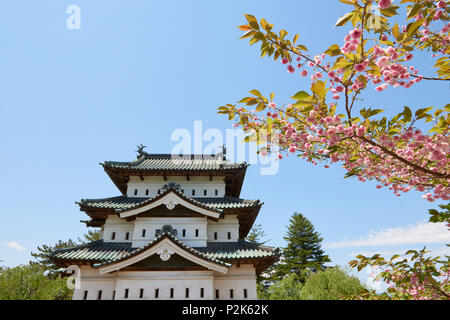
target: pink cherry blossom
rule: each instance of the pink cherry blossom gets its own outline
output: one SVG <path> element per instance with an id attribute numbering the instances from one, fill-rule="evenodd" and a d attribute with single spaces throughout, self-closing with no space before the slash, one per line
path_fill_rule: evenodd
<path id="1" fill-rule="evenodd" d="M 378 3 L 378 4 L 381 9 L 385 9 L 390 7 L 392 4 L 392 0 L 379 0 Z"/>

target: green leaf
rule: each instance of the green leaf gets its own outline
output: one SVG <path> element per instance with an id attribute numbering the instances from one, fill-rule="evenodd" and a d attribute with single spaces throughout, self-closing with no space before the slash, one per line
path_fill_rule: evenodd
<path id="1" fill-rule="evenodd" d="M 305 100 L 300 100 L 302 101 L 298 101 L 292 105 L 292 106 L 296 108 L 303 107 L 308 107 L 313 105 L 313 102 Z"/>
<path id="2" fill-rule="evenodd" d="M 412 113 L 411 109 L 408 106 L 404 106 L 403 116 L 404 114 L 404 120 L 408 122 L 411 121 Z"/>
<path id="3" fill-rule="evenodd" d="M 255 33 L 255 31 L 249 31 L 245 33 L 244 32 L 244 36 L 243 34 L 239 39 L 243 39 L 253 36 Z"/>
<path id="4" fill-rule="evenodd" d="M 396 22 L 392 29 L 392 33 L 395 38 L 397 39 L 399 36 L 399 28 L 397 23 Z"/>
<path id="5" fill-rule="evenodd" d="M 266 108 L 266 104 L 264 103 L 259 103 L 256 108 L 257 113 L 258 112 L 262 111 Z"/>
<path id="6" fill-rule="evenodd" d="M 260 92 L 257 90 L 255 89 L 248 92 L 258 97 L 261 97 L 262 96 Z"/>
<path id="7" fill-rule="evenodd" d="M 339 0 L 340 2 L 346 4 L 350 5 L 354 5 L 355 4 L 354 0 Z"/>
<path id="8" fill-rule="evenodd" d="M 327 90 L 325 88 L 326 85 L 325 82 L 318 80 L 312 84 L 311 89 L 319 98 L 321 100 L 323 99 L 325 95 Z"/>
<path id="9" fill-rule="evenodd" d="M 408 25 L 406 29 L 406 33 L 407 37 L 409 37 L 417 31 L 422 25 L 425 20 L 426 19 L 421 19 L 419 20 L 409 24 Z"/>
<path id="10" fill-rule="evenodd" d="M 258 23 L 257 19 L 252 15 L 248 14 L 244 14 L 244 15 L 249 23 L 251 22 Z"/>
<path id="11" fill-rule="evenodd" d="M 336 26 L 343 26 L 352 18 L 355 13 L 354 11 L 347 13 L 340 17 L 337 21 L 335 25 Z"/>
<path id="12" fill-rule="evenodd" d="M 380 9 L 381 14 L 387 17 L 391 17 L 395 15 L 397 15 L 397 9 L 400 7 L 396 6 L 391 6 L 391 7 L 384 9 Z"/>
<path id="13" fill-rule="evenodd" d="M 309 94 L 307 92 L 303 91 L 301 91 L 297 92 L 293 97 L 290 98 L 297 100 L 303 100 L 308 97 L 309 97 Z"/>
<path id="14" fill-rule="evenodd" d="M 339 45 L 335 44 L 331 46 L 323 53 L 330 55 L 331 56 L 336 56 L 340 54 L 341 52 Z"/>
<path id="15" fill-rule="evenodd" d="M 335 62 L 335 63 L 331 69 L 329 70 L 334 70 L 344 68 L 349 66 L 350 64 L 351 66 L 351 62 L 350 62 L 346 59 L 343 57 L 338 57 Z"/>
<path id="16" fill-rule="evenodd" d="M 408 13 L 407 18 L 408 19 L 412 18 L 413 17 L 419 12 L 423 5 L 422 3 L 416 3 L 411 9 Z"/>

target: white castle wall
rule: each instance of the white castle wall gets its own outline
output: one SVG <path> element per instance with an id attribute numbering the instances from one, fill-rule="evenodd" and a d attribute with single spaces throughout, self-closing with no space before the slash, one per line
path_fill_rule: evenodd
<path id="1" fill-rule="evenodd" d="M 143 217 L 137 217 L 135 221 L 133 242 L 132 247 L 139 247 L 146 244 L 155 238 L 157 229 L 161 229 L 163 225 L 171 225 L 178 232 L 176 237 L 189 246 L 194 247 L 204 247 L 207 243 L 207 226 L 208 222 L 206 217 L 177 218 Z M 145 229 L 145 237 L 142 237 L 142 230 Z M 183 230 L 185 230 L 185 236 L 183 236 Z M 196 230 L 198 230 L 198 236 L 196 236 Z"/>
<path id="2" fill-rule="evenodd" d="M 161 190 L 164 185 L 173 182 L 181 185 L 181 189 L 183 189 L 183 194 L 189 197 L 223 197 L 225 194 L 225 186 L 224 177 L 213 176 L 211 181 L 209 176 L 191 176 L 187 181 L 187 177 L 179 176 L 166 176 L 167 180 L 159 176 L 144 176 L 142 181 L 139 176 L 130 176 L 130 181 L 128 182 L 127 197 L 153 197 L 158 195 L 158 190 Z M 195 194 L 193 194 L 192 190 L 195 190 Z M 206 189 L 206 195 L 203 193 Z"/>
<path id="3" fill-rule="evenodd" d="M 233 289 L 233 299 L 245 299 L 244 294 L 244 289 L 247 290 L 247 299 L 256 299 L 256 280 L 255 271 L 252 265 L 241 265 L 239 268 L 235 266 L 230 267 L 227 274 L 223 274 L 211 271 L 164 271 L 116 272 L 111 274 L 99 275 L 98 270 L 87 266 L 81 266 L 80 288 L 75 288 L 73 298 L 75 300 L 83 300 L 87 290 L 87 300 L 97 300 L 100 289 L 101 291 L 101 300 L 112 300 L 114 295 L 114 299 L 119 300 L 130 299 L 128 300 L 139 299 L 148 300 L 157 299 L 172 299 L 176 300 L 189 299 L 203 299 L 208 300 L 215 299 L 216 290 L 219 290 L 219 299 L 230 299 L 230 289 Z M 155 289 L 159 288 L 159 297 L 155 299 Z M 170 298 L 170 289 L 173 288 L 174 297 Z M 200 296 L 201 288 L 204 288 L 204 298 Z M 186 288 L 189 288 L 189 297 L 186 298 Z M 140 298 L 140 289 L 144 289 L 142 298 Z M 128 298 L 125 298 L 125 290 L 128 289 Z"/>
<path id="4" fill-rule="evenodd" d="M 207 230 L 208 235 L 207 237 L 209 242 L 234 242 L 238 241 L 239 237 L 239 221 L 236 215 L 225 215 L 223 219 L 218 219 L 220 220 L 216 222 L 208 219 L 208 223 Z M 228 238 L 228 232 L 230 232 L 230 238 Z M 217 239 L 215 239 L 215 233 L 217 233 Z"/>
<path id="5" fill-rule="evenodd" d="M 156 230 L 161 228 L 165 225 L 170 225 L 178 231 L 177 238 L 192 247 L 203 247 L 207 245 L 207 242 L 236 242 L 239 237 L 239 223 L 237 215 L 228 215 L 216 222 L 205 217 L 173 218 L 149 217 L 138 217 L 134 220 L 129 222 L 116 216 L 109 215 L 103 227 L 102 239 L 106 242 L 132 242 L 132 247 L 139 247 L 144 245 L 153 240 L 156 236 Z M 126 240 L 126 233 L 129 233 L 129 239 Z M 115 232 L 115 236 L 112 240 L 112 232 Z M 196 231 L 198 228 L 198 237 L 196 237 Z M 217 232 L 217 239 L 213 236 Z M 142 235 L 145 228 L 145 236 Z M 230 238 L 228 238 L 228 232 L 230 232 Z M 185 230 L 185 234 L 183 237 L 183 230 Z"/>

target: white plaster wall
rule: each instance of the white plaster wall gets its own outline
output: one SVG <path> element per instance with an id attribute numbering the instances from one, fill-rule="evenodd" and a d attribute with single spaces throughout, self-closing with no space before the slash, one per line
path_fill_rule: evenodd
<path id="1" fill-rule="evenodd" d="M 116 216 L 110 215 L 106 220 L 101 237 L 105 242 L 132 242 L 132 247 L 139 247 L 145 245 L 154 239 L 156 234 L 156 229 L 161 229 L 163 225 L 170 225 L 178 231 L 177 238 L 192 247 L 203 247 L 207 245 L 207 242 L 236 242 L 239 238 L 239 222 L 236 215 L 226 215 L 217 222 L 205 217 L 196 217 L 184 218 L 138 217 L 134 220 L 129 222 Z M 195 229 L 199 229 L 199 237 L 195 236 Z M 142 229 L 146 230 L 144 238 L 142 235 Z M 114 241 L 112 238 L 112 232 L 116 233 Z M 126 233 L 129 232 L 129 240 L 126 240 Z M 214 232 L 217 232 L 217 239 L 214 239 Z M 228 232 L 231 232 L 231 239 L 228 239 Z M 187 231 L 183 237 L 183 229 Z"/>
<path id="2" fill-rule="evenodd" d="M 124 219 L 122 219 L 117 216 L 109 215 L 105 222 L 103 230 L 101 237 L 105 242 L 127 242 L 126 237 L 126 233 L 129 233 L 129 241 L 133 240 L 134 221 L 128 222 Z M 115 240 L 112 239 L 112 233 L 115 232 Z"/>
<path id="3" fill-rule="evenodd" d="M 111 300 L 115 290 L 115 300 L 124 300 L 125 289 L 129 290 L 128 300 L 138 299 L 154 299 L 155 288 L 159 288 L 159 299 L 163 300 L 170 299 L 170 288 L 174 288 L 174 300 L 195 299 L 203 299 L 208 300 L 215 299 L 215 290 L 219 289 L 220 295 L 219 300 L 225 300 L 230 299 L 229 294 L 230 289 L 234 290 L 234 299 L 244 299 L 243 290 L 247 289 L 248 295 L 247 299 L 256 299 L 256 276 L 252 265 L 242 265 L 238 268 L 233 265 L 226 274 L 210 271 L 163 271 L 123 272 L 121 271 L 110 274 L 100 275 L 97 270 L 88 266 L 81 266 L 81 275 L 80 288 L 75 289 L 73 297 L 74 300 L 82 300 L 84 296 L 84 290 L 88 291 L 87 300 L 96 300 L 98 296 L 98 291 L 102 289 L 102 300 Z M 189 287 L 189 297 L 185 298 L 185 289 Z M 204 288 L 204 297 L 200 298 L 200 288 Z M 144 289 L 144 293 L 143 298 L 139 297 L 141 288 Z"/>
<path id="4" fill-rule="evenodd" d="M 156 230 L 161 229 L 163 225 L 170 225 L 178 231 L 177 238 L 179 239 L 189 246 L 194 247 L 203 247 L 207 245 L 207 228 L 208 222 L 206 217 L 175 218 L 147 217 L 137 217 L 135 221 L 133 242 L 132 247 L 139 247 L 146 244 L 155 238 Z M 146 229 L 145 237 L 142 237 L 142 230 Z M 199 231 L 198 237 L 195 236 L 195 230 L 198 229 Z M 183 237 L 183 229 L 186 229 L 186 235 Z"/>
<path id="5" fill-rule="evenodd" d="M 100 275 L 97 270 L 92 268 L 89 266 L 84 265 L 80 267 L 80 275 L 79 288 L 75 287 L 73 295 L 73 300 L 84 300 L 84 292 L 87 291 L 87 300 L 97 300 L 98 296 L 98 291 L 102 289 L 102 300 L 112 300 L 113 289 L 115 291 L 115 286 L 116 276 L 112 274 L 104 275 Z"/>
<path id="6" fill-rule="evenodd" d="M 235 264 L 231 267 L 226 275 L 220 273 L 214 272 L 214 288 L 219 290 L 219 300 L 244 299 L 257 299 L 256 282 L 256 276 L 254 267 L 250 264 L 245 264 L 238 267 Z M 244 289 L 247 289 L 247 298 L 244 298 Z M 233 289 L 233 298 L 230 297 L 230 289 Z"/>
<path id="7" fill-rule="evenodd" d="M 128 299 L 139 299 L 140 289 L 144 289 L 144 295 L 142 299 L 146 299 L 151 300 L 155 299 L 155 289 L 159 288 L 159 295 L 157 299 L 163 300 L 174 299 L 172 300 L 197 299 L 212 299 L 213 291 L 213 271 L 149 271 L 147 272 L 119 272 L 116 281 L 116 299 L 120 300 L 124 299 L 125 288 L 129 288 L 129 295 Z M 204 298 L 199 297 L 201 288 L 204 288 Z M 174 296 L 170 299 L 170 289 L 174 288 Z M 189 288 L 189 297 L 185 298 L 186 288 Z"/>
<path id="8" fill-rule="evenodd" d="M 223 219 L 219 219 L 216 223 L 216 221 L 208 220 L 207 232 L 208 234 L 208 242 L 234 242 L 238 241 L 239 237 L 239 221 L 236 215 L 225 215 Z M 231 232 L 231 239 L 228 239 L 228 232 Z M 217 239 L 214 239 L 214 233 L 217 232 Z"/>
<path id="9" fill-rule="evenodd" d="M 129 197 L 153 197 L 157 195 L 159 190 L 166 184 L 173 182 L 180 184 L 182 189 L 184 190 L 184 195 L 191 197 L 224 197 L 225 193 L 225 186 L 224 177 L 213 176 L 211 181 L 209 176 L 191 176 L 189 181 L 186 177 L 180 176 L 167 176 L 167 181 L 161 176 L 145 176 L 143 181 L 139 176 L 130 176 L 130 181 L 128 182 L 127 195 Z M 204 194 L 204 190 L 208 190 L 206 196 Z M 195 195 L 192 194 L 192 190 L 195 190 Z M 217 189 L 218 195 L 214 194 Z M 137 189 L 137 195 L 135 193 Z M 148 189 L 148 195 L 146 194 Z"/>

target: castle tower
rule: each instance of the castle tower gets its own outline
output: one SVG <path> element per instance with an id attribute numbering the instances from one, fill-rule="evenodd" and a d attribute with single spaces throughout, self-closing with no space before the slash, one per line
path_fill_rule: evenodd
<path id="1" fill-rule="evenodd" d="M 169 154 L 147 154 L 141 146 L 138 150 L 138 158 L 130 162 L 106 162 L 101 164 L 108 175 L 120 191 L 121 196 L 99 199 L 83 199 L 77 202 L 90 219 L 84 222 L 88 227 L 101 227 L 101 240 L 75 247 L 58 249 L 52 253 L 51 258 L 58 266 L 65 267 L 76 264 L 80 269 L 80 287 L 74 290 L 73 300 L 110 299 L 256 299 L 256 275 L 265 270 L 279 258 L 278 250 L 271 247 L 257 245 L 244 240 L 251 228 L 262 205 L 259 200 L 244 200 L 239 197 L 247 167 L 246 163 L 229 163 L 223 154 L 209 155 L 188 155 L 173 157 Z"/>

